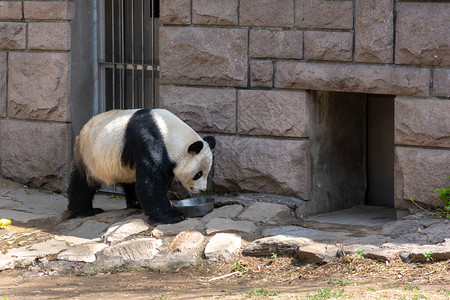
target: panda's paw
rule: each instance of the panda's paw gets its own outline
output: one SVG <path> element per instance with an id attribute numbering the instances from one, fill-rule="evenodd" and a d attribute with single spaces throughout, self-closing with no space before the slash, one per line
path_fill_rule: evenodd
<path id="1" fill-rule="evenodd" d="M 149 224 L 151 224 L 155 226 L 157 225 L 164 224 L 170 224 L 177 223 L 184 220 L 185 218 L 184 214 L 181 213 L 173 210 L 168 213 L 169 214 L 161 215 L 156 217 L 152 216 L 149 216 Z"/>
<path id="2" fill-rule="evenodd" d="M 75 212 L 69 209 L 63 212 L 63 213 L 61 216 L 61 220 L 64 221 L 73 218 L 80 217 L 84 217 L 93 216 L 100 213 L 104 212 L 104 210 L 100 208 L 91 208 L 91 209 L 79 212 Z"/>
<path id="3" fill-rule="evenodd" d="M 84 217 L 93 216 L 97 214 L 105 212 L 104 211 L 104 210 L 100 208 L 91 208 L 91 209 L 78 213 L 78 216 Z"/>
<path id="4" fill-rule="evenodd" d="M 132 201 L 128 201 L 127 199 L 126 206 L 127 204 L 127 209 L 131 208 L 136 209 L 141 209 L 141 205 L 140 204 L 137 200 Z"/>

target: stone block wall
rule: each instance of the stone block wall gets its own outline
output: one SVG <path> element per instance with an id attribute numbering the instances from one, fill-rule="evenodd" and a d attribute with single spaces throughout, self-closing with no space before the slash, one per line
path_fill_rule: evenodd
<path id="1" fill-rule="evenodd" d="M 450 156 L 450 5 L 447 1 L 406 1 L 382 0 L 378 1 L 322 0 L 161 0 L 160 54 L 161 58 L 161 105 L 177 113 L 199 132 L 216 134 L 218 146 L 215 152 L 214 183 L 216 191 L 224 192 L 235 191 L 266 192 L 290 195 L 309 200 L 313 189 L 311 177 L 310 90 L 320 91 L 390 95 L 395 96 L 395 196 L 395 208 L 406 209 L 412 206 L 409 196 L 425 204 L 438 205 L 432 190 L 447 184 L 449 174 Z"/>
<path id="2" fill-rule="evenodd" d="M 66 189 L 71 156 L 71 105 L 70 101 L 71 49 L 71 33 L 70 22 L 74 16 L 75 7 L 73 2 L 65 1 L 0 1 L 0 171 L 2 175 L 28 185 L 61 191 Z"/>
<path id="3" fill-rule="evenodd" d="M 393 0 L 367 1 L 362 0 L 161 0 L 160 33 L 160 104 L 180 116 L 195 129 L 204 134 L 214 134 L 218 139 L 213 173 L 214 189 L 219 192 L 245 191 L 284 194 L 310 201 L 314 189 L 311 133 L 313 126 L 311 91 L 391 95 L 395 97 L 395 169 L 395 206 L 399 209 L 411 208 L 410 195 L 423 204 L 438 205 L 432 190 L 447 184 L 450 161 L 450 19 L 449 1 Z M 95 79 L 90 59 L 95 58 L 93 21 L 86 21 L 76 16 L 94 17 L 93 1 L 75 0 L 0 0 L 0 173 L 23 183 L 55 190 L 66 190 L 73 137 L 93 112 L 92 86 Z"/>

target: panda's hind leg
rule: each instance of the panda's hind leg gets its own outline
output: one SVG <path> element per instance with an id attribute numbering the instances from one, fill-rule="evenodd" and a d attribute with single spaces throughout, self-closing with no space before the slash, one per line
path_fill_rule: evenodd
<path id="1" fill-rule="evenodd" d="M 127 208 L 132 208 L 139 209 L 142 207 L 141 206 L 136 196 L 135 183 L 131 183 L 127 184 L 123 183 L 121 185 L 124 190 L 126 198 L 126 202 Z"/>
<path id="2" fill-rule="evenodd" d="M 96 191 L 100 186 L 100 184 L 88 179 L 85 168 L 84 166 L 76 166 L 74 163 L 70 177 L 69 185 L 68 190 L 68 209 L 62 214 L 61 219 L 65 220 L 76 217 L 83 217 L 92 216 L 103 212 L 103 210 L 99 208 L 93 208 L 92 204 L 94 196 Z"/>

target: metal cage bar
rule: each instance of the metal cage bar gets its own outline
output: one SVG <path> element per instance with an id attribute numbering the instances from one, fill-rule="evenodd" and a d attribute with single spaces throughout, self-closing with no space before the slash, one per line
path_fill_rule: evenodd
<path id="1" fill-rule="evenodd" d="M 159 15 L 159 0 L 99 0 L 101 4 L 100 18 L 102 31 L 98 31 L 105 36 L 99 39 L 102 44 L 99 48 L 100 52 L 99 57 L 99 99 L 96 111 L 101 112 L 112 109 L 145 108 L 153 108 L 157 106 L 157 77 L 159 73 L 157 50 Z"/>
<path id="2" fill-rule="evenodd" d="M 98 42 L 98 62 L 99 78 L 97 87 L 99 99 L 95 102 L 94 113 L 100 113 L 112 109 L 155 108 L 157 104 L 157 82 L 156 77 L 159 73 L 157 50 L 159 15 L 159 0 L 98 0 L 99 37 Z M 110 191 L 117 191 L 117 187 L 104 187 L 103 190 Z"/>

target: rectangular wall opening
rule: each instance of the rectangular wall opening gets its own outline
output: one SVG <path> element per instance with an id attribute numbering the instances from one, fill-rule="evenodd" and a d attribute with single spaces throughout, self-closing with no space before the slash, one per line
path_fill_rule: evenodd
<path id="1" fill-rule="evenodd" d="M 389 96 L 367 95 L 367 190 L 365 204 L 377 206 L 394 207 L 394 109 L 394 96 Z"/>
<path id="2" fill-rule="evenodd" d="M 394 132 L 394 96 L 377 96 L 355 93 L 314 91 L 310 93 L 311 163 L 312 184 L 311 199 L 308 203 L 305 213 L 314 214 L 339 210 L 359 205 L 393 206 Z"/>

